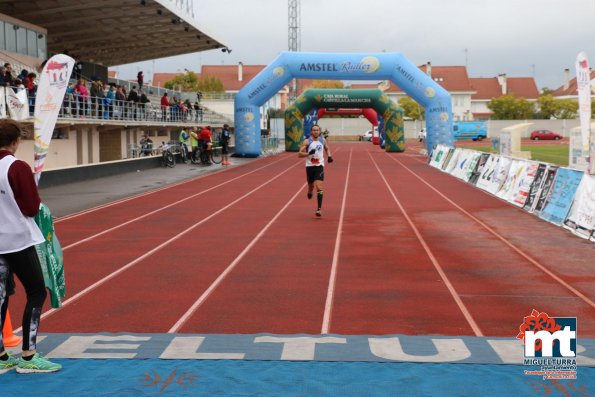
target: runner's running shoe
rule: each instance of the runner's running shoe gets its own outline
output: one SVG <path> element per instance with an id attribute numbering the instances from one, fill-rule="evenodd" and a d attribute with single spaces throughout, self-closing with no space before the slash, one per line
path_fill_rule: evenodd
<path id="1" fill-rule="evenodd" d="M 8 360 L 0 360 L 0 370 L 3 370 L 12 368 L 18 365 L 18 359 L 12 356 L 7 352 L 8 356 Z"/>
<path id="2" fill-rule="evenodd" d="M 18 361 L 18 365 L 16 369 L 17 373 L 36 373 L 55 372 L 61 369 L 62 367 L 60 364 L 54 363 L 41 356 L 39 353 L 35 353 L 32 359 L 28 361 L 21 358 Z"/>

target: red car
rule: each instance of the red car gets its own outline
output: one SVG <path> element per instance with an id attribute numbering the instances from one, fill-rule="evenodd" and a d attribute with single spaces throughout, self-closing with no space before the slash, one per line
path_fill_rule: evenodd
<path id="1" fill-rule="evenodd" d="M 560 140 L 563 138 L 560 134 L 553 132 L 549 130 L 536 130 L 531 133 L 530 138 L 532 140 Z"/>

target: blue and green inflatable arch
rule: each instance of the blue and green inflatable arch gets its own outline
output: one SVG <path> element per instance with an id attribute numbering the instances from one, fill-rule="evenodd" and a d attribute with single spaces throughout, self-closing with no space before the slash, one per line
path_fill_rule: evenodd
<path id="1" fill-rule="evenodd" d="M 400 53 L 324 53 L 282 52 L 277 58 L 256 76 L 236 95 L 234 104 L 235 140 L 235 152 L 238 157 L 257 157 L 261 154 L 260 139 L 260 108 L 285 85 L 294 78 L 333 80 L 390 80 L 425 108 L 427 135 L 426 144 L 429 151 L 438 143 L 454 147 L 454 138 L 452 132 L 452 108 L 450 94 L 424 73 Z"/>

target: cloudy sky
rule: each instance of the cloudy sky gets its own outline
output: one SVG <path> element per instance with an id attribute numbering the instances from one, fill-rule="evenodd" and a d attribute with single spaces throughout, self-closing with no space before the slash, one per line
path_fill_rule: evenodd
<path id="1" fill-rule="evenodd" d="M 434 66 L 467 65 L 470 77 L 493 77 L 501 73 L 514 77 L 535 77 L 538 87 L 555 88 L 563 84 L 563 68 L 569 68 L 574 77 L 574 62 L 579 51 L 586 51 L 591 65 L 595 65 L 595 0 L 326 0 L 301 0 L 301 51 L 326 52 L 400 52 L 418 66 L 430 60 Z M 204 31 L 233 50 L 230 54 L 216 50 L 115 67 L 121 78 L 134 79 L 138 70 L 143 70 L 148 81 L 152 78 L 153 66 L 156 72 L 177 72 L 186 69 L 198 71 L 200 66 L 242 63 L 268 65 L 280 52 L 288 49 L 288 0 L 194 0 L 196 20 Z"/>

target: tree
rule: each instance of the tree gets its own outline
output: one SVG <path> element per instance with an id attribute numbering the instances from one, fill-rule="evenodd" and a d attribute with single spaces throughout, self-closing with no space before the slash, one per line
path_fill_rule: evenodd
<path id="1" fill-rule="evenodd" d="M 399 106 L 404 109 L 404 116 L 416 120 L 423 120 L 425 115 L 424 108 L 421 106 L 409 96 L 406 96 L 399 99 L 398 102 Z"/>
<path id="2" fill-rule="evenodd" d="M 575 100 L 569 99 L 558 99 L 549 94 L 547 95 L 543 95 L 538 98 L 539 112 L 539 117 L 546 119 L 554 118 L 559 119 L 568 119 L 576 117 L 578 109 L 578 104 Z"/>
<path id="3" fill-rule="evenodd" d="M 557 106 L 556 101 L 553 96 L 549 94 L 546 94 L 539 97 L 537 101 L 539 107 L 539 111 L 538 118 L 549 119 L 553 117 L 557 110 Z"/>
<path id="4" fill-rule="evenodd" d="M 330 89 L 340 89 L 344 88 L 344 85 L 342 81 L 338 80 L 315 80 L 305 88 Z"/>
<path id="5" fill-rule="evenodd" d="M 165 88 L 172 89 L 176 89 L 187 92 L 193 92 L 197 91 L 206 92 L 223 92 L 224 90 L 223 84 L 219 78 L 211 76 L 202 76 L 199 78 L 194 72 L 186 71 L 185 73 L 178 75 L 164 84 Z"/>
<path id="6" fill-rule="evenodd" d="M 530 119 L 533 113 L 534 104 L 523 98 L 517 98 L 513 95 L 504 95 L 493 99 L 488 103 L 487 107 L 494 113 L 492 118 L 498 120 L 517 120 Z"/>
<path id="7" fill-rule="evenodd" d="M 186 71 L 185 73 L 177 75 L 171 80 L 167 81 L 164 85 L 165 88 L 170 89 L 185 91 L 197 91 L 194 89 L 198 81 L 198 77 L 194 72 Z"/>
<path id="8" fill-rule="evenodd" d="M 202 76 L 198 81 L 196 86 L 195 91 L 208 92 L 206 93 L 219 92 L 223 92 L 225 91 L 222 83 L 220 79 L 216 77 L 212 76 Z"/>
<path id="9" fill-rule="evenodd" d="M 553 115 L 558 119 L 573 119 L 577 117 L 578 109 L 578 102 L 572 99 L 558 99 L 558 107 L 557 112 Z"/>
<path id="10" fill-rule="evenodd" d="M 543 87 L 541 91 L 541 95 L 543 96 L 552 94 L 554 91 L 554 90 L 547 87 Z"/>

